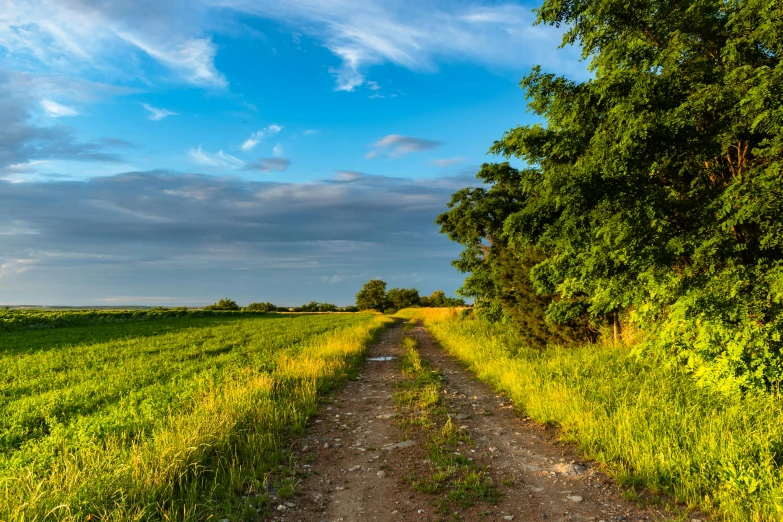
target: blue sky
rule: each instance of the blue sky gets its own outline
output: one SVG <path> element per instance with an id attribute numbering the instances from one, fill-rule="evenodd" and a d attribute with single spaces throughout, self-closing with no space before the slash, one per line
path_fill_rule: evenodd
<path id="1" fill-rule="evenodd" d="M 0 19 L 0 112 L 7 120 L 0 132 L 0 304 L 103 304 L 200 305 L 228 295 L 242 303 L 259 300 L 291 305 L 311 300 L 349 304 L 362 282 L 379 276 L 393 286 L 415 286 L 425 294 L 440 288 L 452 293 L 464 277 L 448 265 L 460 249 L 438 234 L 433 221 L 455 190 L 470 184 L 491 143 L 513 126 L 530 122 L 518 81 L 534 65 L 578 79 L 587 74 L 575 48 L 558 49 L 562 34 L 555 28 L 533 26 L 535 4 L 455 1 L 263 0 L 113 0 L 16 0 L 3 4 Z"/>

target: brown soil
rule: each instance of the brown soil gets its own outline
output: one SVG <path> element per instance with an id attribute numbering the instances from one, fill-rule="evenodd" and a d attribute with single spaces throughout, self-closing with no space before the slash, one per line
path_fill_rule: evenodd
<path id="1" fill-rule="evenodd" d="M 357 380 L 349 382 L 323 401 L 316 416 L 309 421 L 307 432 L 294 446 L 303 477 L 296 495 L 285 500 L 273 499 L 271 520 L 312 522 L 359 521 L 511 520 L 516 521 L 643 521 L 665 519 L 659 512 L 624 500 L 620 489 L 590 463 L 578 457 L 572 448 L 557 441 L 557 431 L 520 417 L 510 402 L 476 379 L 435 343 L 425 328 L 418 326 L 411 333 L 419 343 L 419 352 L 444 375 L 443 398 L 454 423 L 470 434 L 471 443 L 460 447 L 459 453 L 485 469 L 503 495 L 496 505 L 481 503 L 444 515 L 435 496 L 414 491 L 407 478 L 426 471 L 428 461 L 422 433 L 406 436 L 396 422 L 393 395 L 396 382 L 403 378 L 396 360 L 372 360 L 380 357 L 401 355 L 402 328 L 399 323 L 387 330 L 371 349 Z"/>

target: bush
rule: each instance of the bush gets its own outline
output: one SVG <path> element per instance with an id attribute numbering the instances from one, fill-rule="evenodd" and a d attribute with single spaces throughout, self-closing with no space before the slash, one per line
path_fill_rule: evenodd
<path id="1" fill-rule="evenodd" d="M 458 298 L 446 297 L 444 290 L 436 290 L 428 297 L 422 297 L 419 304 L 423 307 L 457 307 L 466 306 L 464 299 Z"/>
<path id="2" fill-rule="evenodd" d="M 269 302 L 253 302 L 248 305 L 245 308 L 246 311 L 265 312 L 272 312 L 277 310 L 276 306 Z"/>
<path id="3" fill-rule="evenodd" d="M 204 307 L 204 310 L 240 310 L 239 306 L 235 301 L 228 298 L 222 298 L 218 302 L 208 306 Z"/>

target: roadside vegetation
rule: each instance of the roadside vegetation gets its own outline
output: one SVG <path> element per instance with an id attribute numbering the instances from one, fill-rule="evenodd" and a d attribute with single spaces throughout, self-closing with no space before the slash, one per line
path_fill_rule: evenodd
<path id="1" fill-rule="evenodd" d="M 490 320 L 514 321 L 532 344 L 593 342 L 607 335 L 617 343 L 642 341 L 638 347 L 681 363 L 702 386 L 730 393 L 777 389 L 783 377 L 783 96 L 783 2 L 764 0 L 620 1 L 545 0 L 538 10 L 538 23 L 565 28 L 564 42 L 579 46 L 592 74 L 580 81 L 534 68 L 520 83 L 536 123 L 510 128 L 490 147 L 490 153 L 516 161 L 484 164 L 477 176 L 483 185 L 455 192 L 448 211 L 437 219 L 442 231 L 466 248 L 454 265 L 469 275 L 460 294 L 474 299 L 479 314 Z"/>
<path id="2" fill-rule="evenodd" d="M 460 455 L 460 451 L 471 444 L 470 435 L 455 426 L 441 396 L 443 391 L 442 378 L 439 372 L 423 359 L 417 348 L 417 340 L 407 335 L 403 339 L 404 354 L 400 359 L 400 368 L 404 378 L 398 384 L 394 397 L 396 407 L 400 415 L 398 423 L 409 436 L 415 431 L 419 432 L 424 442 L 429 462 L 427 471 L 406 477 L 413 488 L 424 493 L 436 495 L 438 508 L 444 520 L 449 520 L 456 507 L 463 509 L 479 503 L 496 503 L 500 498 L 500 493 L 487 473 L 467 457 Z M 414 324 L 410 322 L 405 327 Z"/>
<path id="3" fill-rule="evenodd" d="M 575 347 L 531 348 L 525 336 L 511 324 L 490 323 L 455 310 L 411 309 L 398 312 L 399 317 L 421 319 L 444 348 L 469 366 L 476 375 L 510 398 L 521 413 L 539 422 L 559 426 L 562 439 L 579 445 L 587 456 L 605 465 L 605 469 L 630 491 L 641 489 L 668 494 L 692 506 L 704 509 L 723 521 L 780 520 L 783 515 L 783 477 L 779 468 L 783 461 L 783 402 L 777 393 L 729 395 L 699 386 L 682 366 L 648 355 L 639 357 L 626 346 L 609 342 Z"/>
<path id="4" fill-rule="evenodd" d="M 605 464 L 622 483 L 670 493 L 725 520 L 783 520 L 783 404 L 779 389 L 783 378 L 783 96 L 783 3 L 763 0 L 623 1 L 545 0 L 537 10 L 537 23 L 564 28 L 563 44 L 579 46 L 592 74 L 581 80 L 534 69 L 520 82 L 535 122 L 507 130 L 488 150 L 506 161 L 482 164 L 478 185 L 458 190 L 437 222 L 448 237 L 465 247 L 453 265 L 467 276 L 458 294 L 473 300 L 473 309 L 459 312 L 404 310 L 402 317 L 423 317 L 441 343 L 483 378 L 510 396 L 521 410 L 539 421 L 560 425 L 563 437 L 579 444 L 589 456 Z"/>
<path id="5" fill-rule="evenodd" d="M 389 319 L 373 314 L 268 315 L 216 312 L 211 316 L 162 317 L 155 321 L 100 321 L 81 326 L 77 322 L 108 316 L 77 312 L 69 327 L 15 330 L 0 335 L 0 520 L 201 520 L 231 516 L 231 520 L 255 520 L 264 512 L 271 474 L 285 458 L 285 438 L 302 428 L 308 416 L 314 412 L 318 394 L 345 377 L 360 360 L 366 346 Z M 54 322 L 66 321 L 56 311 Z"/>

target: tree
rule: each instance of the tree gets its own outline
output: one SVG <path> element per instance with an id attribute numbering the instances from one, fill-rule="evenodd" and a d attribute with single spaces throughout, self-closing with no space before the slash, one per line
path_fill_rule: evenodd
<path id="1" fill-rule="evenodd" d="M 375 279 L 367 282 L 356 295 L 356 306 L 361 310 L 376 310 L 382 312 L 389 307 L 386 296 L 386 283 L 381 280 Z"/>
<path id="2" fill-rule="evenodd" d="M 277 310 L 277 307 L 271 303 L 267 302 L 256 302 L 248 304 L 244 309 L 248 311 L 267 312 L 272 312 Z"/>
<path id="3" fill-rule="evenodd" d="M 315 301 L 313 301 L 308 303 L 294 309 L 294 311 L 299 312 L 316 312 L 318 311 L 319 303 Z"/>
<path id="4" fill-rule="evenodd" d="M 506 163 L 483 164 L 477 176 L 487 187 L 466 188 L 455 193 L 448 204 L 449 210 L 438 217 L 436 221 L 441 227 L 441 232 L 466 248 L 452 264 L 468 276 L 458 294 L 474 299 L 477 316 L 492 321 L 513 320 L 520 328 L 521 335 L 530 343 L 539 346 L 549 343 L 570 343 L 587 338 L 589 334 L 584 321 L 578 319 L 569 325 L 547 324 L 546 309 L 557 296 L 551 293 L 540 294 L 530 281 L 530 268 L 546 258 L 536 247 L 525 245 L 511 245 L 503 230 L 507 218 L 524 209 L 527 198 L 523 189 L 523 173 Z"/>
<path id="5" fill-rule="evenodd" d="M 510 207 L 500 199 L 491 203 L 502 223 L 491 230 L 514 256 L 529 247 L 532 255 L 527 277 L 538 294 L 552 297 L 543 316 L 550 325 L 588 319 L 596 326 L 608 320 L 619 338 L 618 318 L 650 330 L 657 346 L 681 357 L 707 383 L 730 388 L 770 385 L 783 379 L 783 100 L 783 3 L 764 0 L 691 0 L 679 3 L 666 0 L 546 0 L 538 12 L 538 22 L 568 28 L 563 43 L 580 44 L 593 76 L 582 82 L 534 69 L 521 83 L 533 114 L 544 123 L 517 127 L 505 133 L 489 151 L 524 162 Z M 475 240 L 465 260 L 476 285 L 482 284 L 497 294 L 501 278 L 478 255 Z"/>
<path id="6" fill-rule="evenodd" d="M 317 310 L 320 312 L 333 312 L 337 311 L 337 306 L 333 304 L 329 303 L 319 303 L 318 306 Z"/>
<path id="7" fill-rule="evenodd" d="M 228 298 L 222 298 L 218 302 L 208 306 L 204 307 L 205 310 L 240 310 L 239 306 L 235 301 Z"/>
<path id="8" fill-rule="evenodd" d="M 422 297 L 420 302 L 423 307 L 453 307 L 466 306 L 465 300 L 458 298 L 446 297 L 444 290 L 436 290 L 429 296 Z"/>
<path id="9" fill-rule="evenodd" d="M 403 289 L 397 288 L 393 288 L 388 291 L 386 296 L 390 307 L 397 310 L 410 307 L 417 306 L 420 304 L 420 298 L 418 290 L 415 288 Z"/>

